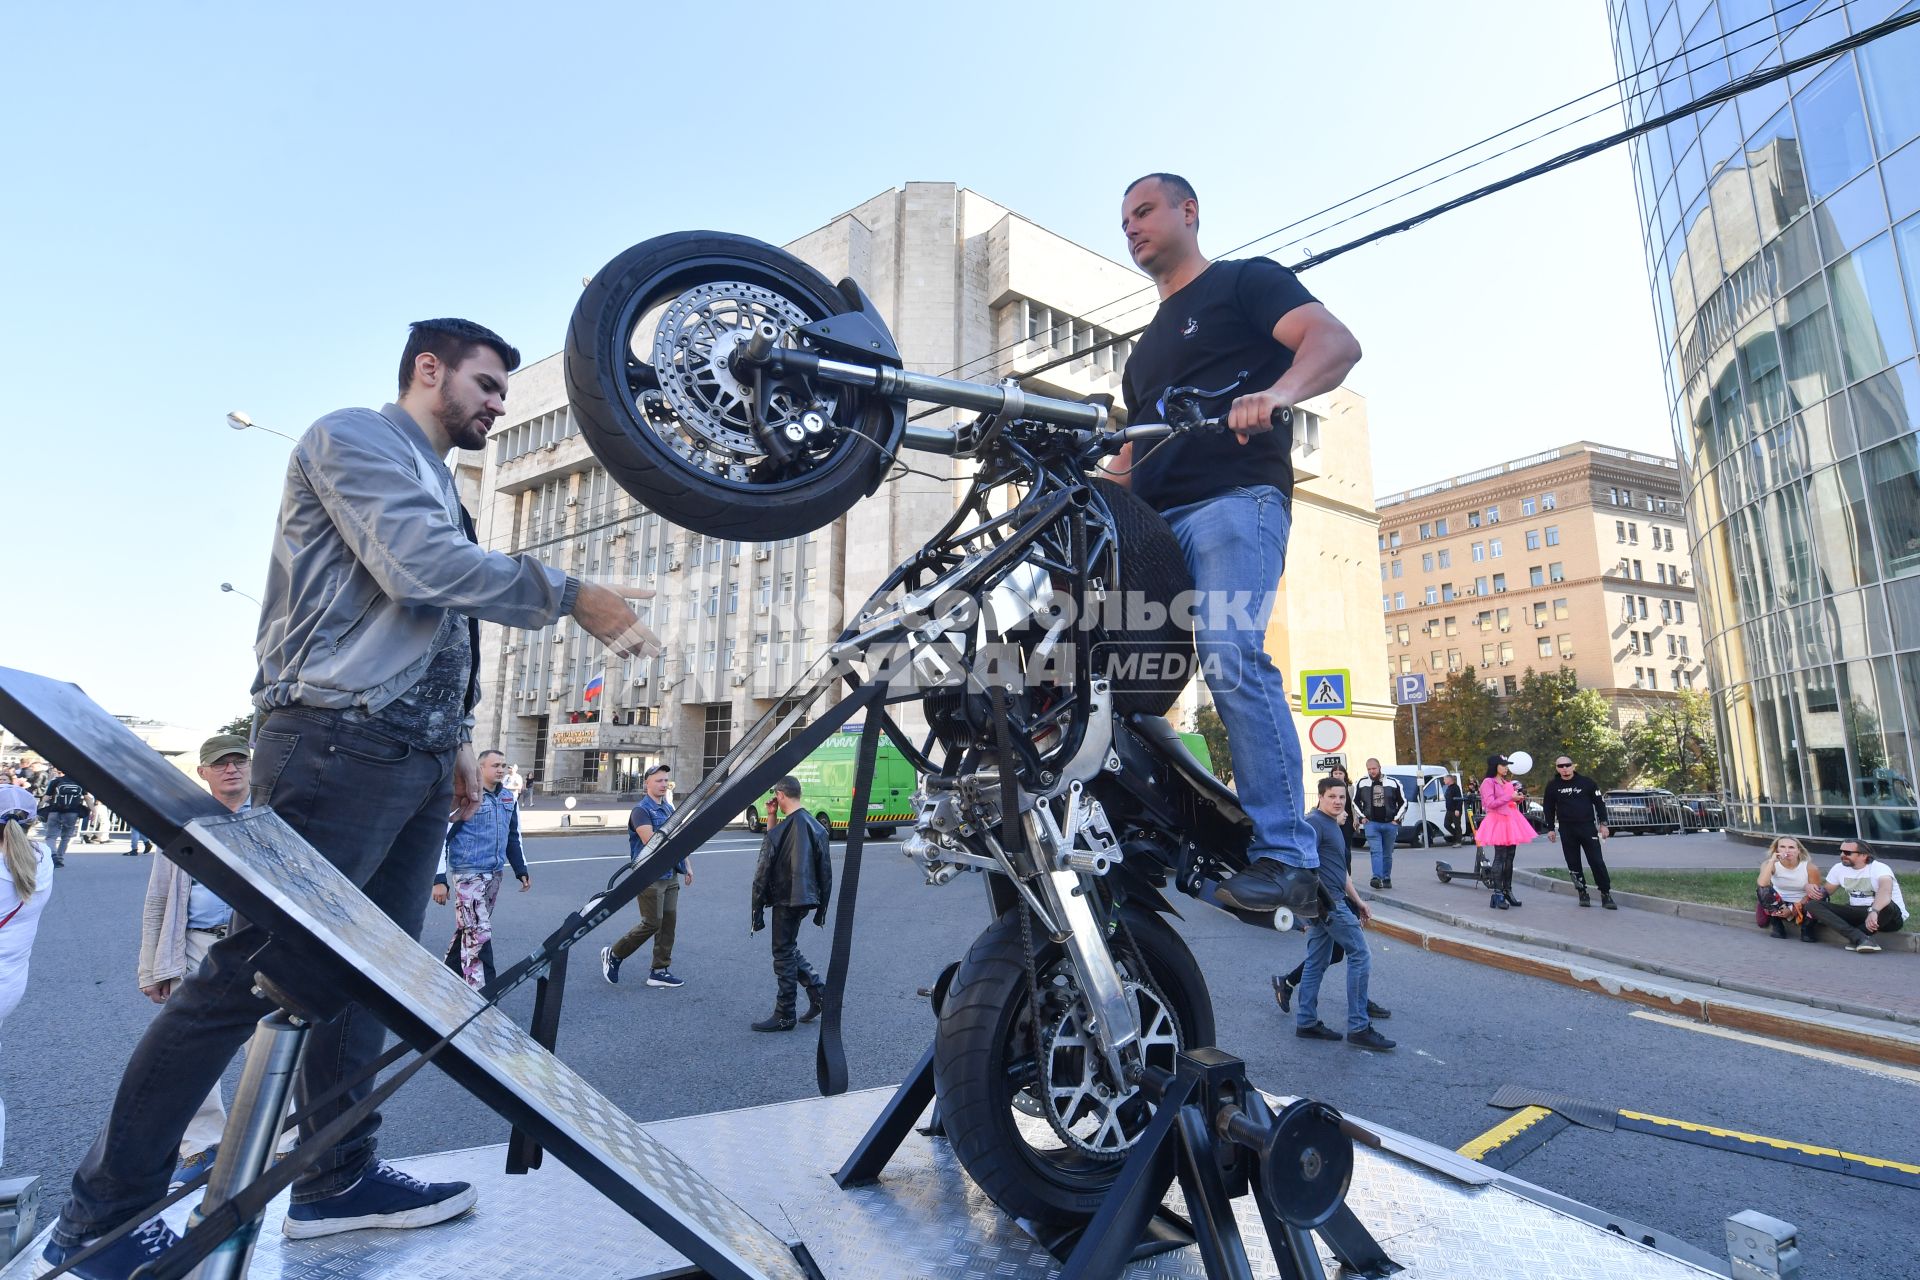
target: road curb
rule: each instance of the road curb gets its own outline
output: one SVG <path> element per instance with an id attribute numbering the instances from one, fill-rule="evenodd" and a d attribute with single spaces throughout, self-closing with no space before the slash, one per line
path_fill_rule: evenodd
<path id="1" fill-rule="evenodd" d="M 1755 929 L 1752 912 L 1617 890 L 1612 895 L 1618 905 L 1716 925 L 1741 929 Z M 1548 893 L 1571 898 L 1577 896 L 1570 882 L 1536 872 L 1516 869 L 1514 873 L 1515 881 Z M 1920 934 L 1907 932 L 1904 928 L 1878 938 L 1888 952 L 1904 952 L 1920 953 Z M 1820 940 L 1824 945 L 1845 946 L 1845 938 L 1832 928 L 1822 928 Z"/>
<path id="2" fill-rule="evenodd" d="M 1775 992 L 1763 998 L 1729 989 L 1723 997 L 1712 980 L 1661 974 L 1627 962 L 1627 970 L 1603 969 L 1550 955 L 1532 954 L 1494 941 L 1438 932 L 1376 912 L 1368 928 L 1423 950 L 1693 1018 L 1709 1024 L 1774 1037 L 1795 1044 L 1843 1052 L 1909 1067 L 1920 1067 L 1920 1030 L 1882 1010 L 1836 1009 L 1846 1023 L 1812 1017 L 1809 1006 L 1782 1007 Z"/>

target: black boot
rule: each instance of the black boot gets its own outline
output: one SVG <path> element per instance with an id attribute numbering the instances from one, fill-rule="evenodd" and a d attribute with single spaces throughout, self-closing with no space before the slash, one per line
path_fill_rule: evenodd
<path id="1" fill-rule="evenodd" d="M 1777 917 L 1769 921 L 1769 932 L 1772 937 L 1783 939 L 1787 936 L 1784 922 Z"/>
<path id="2" fill-rule="evenodd" d="M 761 1032 L 792 1031 L 797 1026 L 795 1017 L 790 1013 L 783 1014 L 777 1010 L 766 1019 L 751 1024 L 752 1031 Z"/>
<path id="3" fill-rule="evenodd" d="M 1219 886 L 1216 895 L 1230 906 L 1246 911 L 1263 912 L 1286 906 L 1304 918 L 1316 918 L 1320 913 L 1320 885 L 1317 871 L 1293 867 L 1273 859 L 1255 859 L 1248 868 L 1231 877 Z"/>
<path id="4" fill-rule="evenodd" d="M 806 986 L 807 1008 L 799 1017 L 799 1022 L 812 1022 L 823 1012 L 826 993 L 826 986 L 823 980 Z"/>

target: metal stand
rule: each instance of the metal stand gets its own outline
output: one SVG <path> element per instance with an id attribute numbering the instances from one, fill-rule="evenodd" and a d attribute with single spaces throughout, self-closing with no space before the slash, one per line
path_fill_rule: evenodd
<path id="1" fill-rule="evenodd" d="M 281 1010 L 260 1019 L 250 1045 L 201 1207 L 195 1210 L 190 1221 L 197 1223 L 205 1212 L 223 1203 L 266 1171 L 282 1131 L 292 1079 L 308 1032 L 308 1023 Z M 237 1280 L 245 1275 L 259 1230 L 257 1219 L 226 1240 L 192 1273 L 193 1280 Z"/>

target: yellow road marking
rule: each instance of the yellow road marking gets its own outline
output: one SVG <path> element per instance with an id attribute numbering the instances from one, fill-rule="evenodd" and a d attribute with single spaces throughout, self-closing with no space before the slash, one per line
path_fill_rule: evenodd
<path id="1" fill-rule="evenodd" d="M 1495 1126 L 1457 1149 L 1457 1153 L 1478 1161 L 1552 1113 L 1548 1107 L 1528 1106 L 1516 1112 Z"/>
<path id="2" fill-rule="evenodd" d="M 1920 1175 L 1920 1165 L 1855 1154 L 1836 1149 L 1753 1134 L 1715 1126 L 1685 1121 L 1622 1109 L 1618 1113 L 1621 1117 L 1744 1142 L 1756 1145 L 1849 1161 L 1873 1167 Z"/>
<path id="3" fill-rule="evenodd" d="M 1822 1061 L 1889 1078 L 1920 1084 L 1920 1070 L 1858 1057 L 1835 1051 L 1791 1043 L 1738 1030 L 1701 1023 L 1690 1019 L 1650 1011 L 1634 1010 L 1630 1017 Z"/>

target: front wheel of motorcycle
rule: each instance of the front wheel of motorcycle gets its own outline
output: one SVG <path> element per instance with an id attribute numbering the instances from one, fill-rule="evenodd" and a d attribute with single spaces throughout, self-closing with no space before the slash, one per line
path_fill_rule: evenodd
<path id="1" fill-rule="evenodd" d="M 567 334 L 563 365 L 569 402 L 585 440 L 616 482 L 654 513 L 697 534 L 742 541 L 767 541 L 804 534 L 828 524 L 877 487 L 886 472 L 904 416 L 896 405 L 844 386 L 813 385 L 800 378 L 747 374 L 733 358 L 760 324 L 772 322 L 779 346 L 807 347 L 806 326 L 850 310 L 855 302 L 818 272 L 785 250 L 745 237 L 708 230 L 659 236 L 625 250 L 592 278 L 577 304 Z"/>
<path id="2" fill-rule="evenodd" d="M 998 919 L 976 940 L 953 978 L 940 1009 L 934 1067 L 939 1110 L 954 1153 L 978 1186 L 1008 1215 L 1057 1229 L 1082 1225 L 1096 1212 L 1153 1111 L 1137 1092 L 1112 1090 L 1099 1076 L 1085 1015 L 1064 950 L 1037 928 L 1031 930 L 1041 1015 L 1034 1019 L 1025 942 L 1017 908 Z M 1172 1071 L 1179 1050 L 1213 1043 L 1214 1019 L 1207 987 L 1196 961 L 1178 934 L 1158 914 L 1130 905 L 1120 911 L 1126 927 L 1113 934 L 1113 946 L 1141 1024 L 1146 1065 Z M 1174 1174 L 1170 1158 L 1150 1197 L 1156 1204 Z"/>

